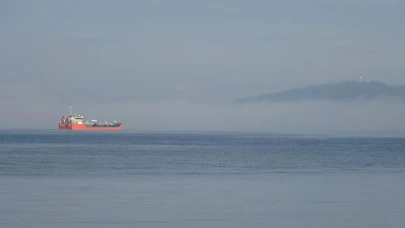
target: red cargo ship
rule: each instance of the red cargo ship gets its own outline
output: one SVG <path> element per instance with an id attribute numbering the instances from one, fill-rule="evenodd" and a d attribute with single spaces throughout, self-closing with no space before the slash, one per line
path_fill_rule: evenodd
<path id="1" fill-rule="evenodd" d="M 122 130 L 123 126 L 123 124 L 115 121 L 111 123 L 106 122 L 102 123 L 98 123 L 98 121 L 94 120 L 83 122 L 83 116 L 78 114 L 78 115 L 74 114 L 73 116 L 71 106 L 70 109 L 70 114 L 66 116 L 62 116 L 58 126 L 59 130 L 67 130 L 88 131 L 117 131 Z"/>

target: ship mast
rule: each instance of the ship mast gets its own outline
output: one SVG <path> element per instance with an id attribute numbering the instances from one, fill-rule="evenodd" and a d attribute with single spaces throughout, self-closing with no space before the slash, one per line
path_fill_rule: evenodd
<path id="1" fill-rule="evenodd" d="M 72 106 L 70 106 L 70 115 L 73 116 L 72 110 Z"/>

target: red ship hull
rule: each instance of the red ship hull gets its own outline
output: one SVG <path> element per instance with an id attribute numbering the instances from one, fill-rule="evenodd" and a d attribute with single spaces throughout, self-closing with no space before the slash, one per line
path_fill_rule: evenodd
<path id="1" fill-rule="evenodd" d="M 58 128 L 60 129 L 58 130 L 65 130 L 84 131 L 119 131 L 123 129 L 123 125 L 121 124 L 120 126 L 116 127 L 105 127 L 91 126 L 87 126 L 84 124 L 59 124 Z"/>

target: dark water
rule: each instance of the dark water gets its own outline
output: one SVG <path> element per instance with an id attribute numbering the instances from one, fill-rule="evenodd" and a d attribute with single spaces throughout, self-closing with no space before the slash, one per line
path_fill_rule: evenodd
<path id="1" fill-rule="evenodd" d="M 308 137 L 253 134 L 231 134 L 99 132 L 17 131 L 0 131 L 0 227 L 405 227 L 405 138 L 380 138 Z"/>

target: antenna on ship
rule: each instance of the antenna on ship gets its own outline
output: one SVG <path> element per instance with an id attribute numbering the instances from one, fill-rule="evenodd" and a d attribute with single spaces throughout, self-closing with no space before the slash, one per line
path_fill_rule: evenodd
<path id="1" fill-rule="evenodd" d="M 70 104 L 70 115 L 72 116 L 73 115 L 72 110 L 72 106 Z"/>

